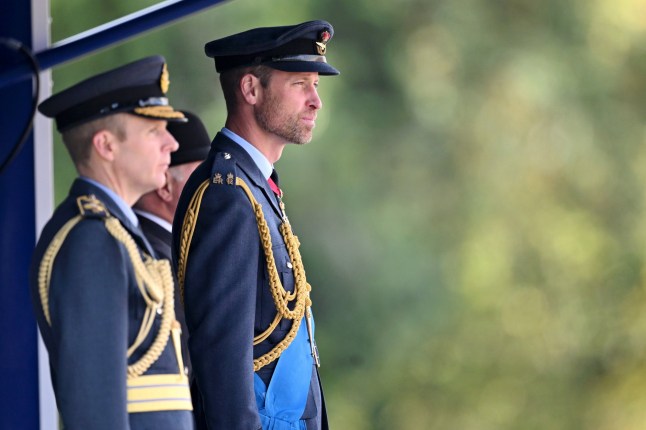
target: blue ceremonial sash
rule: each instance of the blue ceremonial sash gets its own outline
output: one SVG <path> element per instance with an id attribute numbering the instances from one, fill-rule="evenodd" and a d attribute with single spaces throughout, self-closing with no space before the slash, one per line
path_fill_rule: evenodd
<path id="1" fill-rule="evenodd" d="M 306 430 L 305 423 L 300 420 L 305 408 L 308 396 L 312 373 L 313 360 L 309 343 L 305 319 L 303 319 L 294 340 L 279 358 L 268 388 L 256 372 L 254 376 L 254 387 L 258 409 L 263 430 Z"/>

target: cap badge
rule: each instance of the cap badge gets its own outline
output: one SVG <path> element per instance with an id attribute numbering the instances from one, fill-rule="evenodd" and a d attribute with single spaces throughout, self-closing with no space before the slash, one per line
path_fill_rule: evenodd
<path id="1" fill-rule="evenodd" d="M 328 31 L 324 31 L 320 33 L 319 37 L 319 41 L 316 42 L 316 44 L 317 48 L 316 48 L 319 55 L 325 55 L 326 51 L 326 44 L 329 40 L 331 36 L 329 32 Z"/>
<path id="2" fill-rule="evenodd" d="M 162 71 L 160 78 L 160 87 L 162 91 L 164 94 L 168 91 L 170 82 L 169 78 L 169 74 L 167 69 L 167 65 L 164 63 Z"/>

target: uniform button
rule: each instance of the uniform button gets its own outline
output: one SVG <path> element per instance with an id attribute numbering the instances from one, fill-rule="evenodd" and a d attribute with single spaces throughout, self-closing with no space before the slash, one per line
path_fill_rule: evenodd
<path id="1" fill-rule="evenodd" d="M 184 370 L 185 375 L 188 375 L 189 373 L 189 371 L 188 366 L 187 368 L 185 365 Z"/>
<path id="2" fill-rule="evenodd" d="M 227 160 L 231 158 L 231 155 L 228 153 L 224 153 L 224 159 L 228 159 Z"/>
<path id="3" fill-rule="evenodd" d="M 160 315 L 162 314 L 163 310 L 161 306 L 157 308 L 157 314 Z"/>
<path id="4" fill-rule="evenodd" d="M 293 268 L 293 266 L 291 262 L 287 262 L 287 266 L 289 269 Z"/>

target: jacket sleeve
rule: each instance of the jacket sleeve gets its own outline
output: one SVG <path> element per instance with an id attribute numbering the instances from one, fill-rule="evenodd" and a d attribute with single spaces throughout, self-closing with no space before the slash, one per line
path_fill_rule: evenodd
<path id="1" fill-rule="evenodd" d="M 123 248 L 107 231 L 102 220 L 83 220 L 69 234 L 55 259 L 50 285 L 49 302 L 52 321 L 52 331 L 57 349 L 50 352 L 54 366 L 58 405 L 65 429 L 128 429 L 126 380 L 128 329 L 128 284 L 131 274 L 128 256 Z"/>
<path id="2" fill-rule="evenodd" d="M 256 292 L 264 270 L 259 263 L 260 249 L 258 229 L 251 204 L 239 187 L 223 185 L 210 185 L 204 194 L 200 209 L 187 260 L 184 289 L 186 318 L 189 331 L 189 344 L 191 358 L 202 396 L 206 421 L 210 429 L 261 429 L 254 393 L 253 348 L 254 325 L 256 308 Z"/>

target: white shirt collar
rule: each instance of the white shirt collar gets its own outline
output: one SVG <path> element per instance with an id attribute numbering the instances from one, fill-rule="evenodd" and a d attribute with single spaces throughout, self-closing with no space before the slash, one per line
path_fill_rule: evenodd
<path id="1" fill-rule="evenodd" d="M 156 215 L 149 212 L 134 208 L 135 213 L 148 219 L 154 222 L 162 227 L 169 232 L 172 233 L 172 224 Z"/>
<path id="2" fill-rule="evenodd" d="M 80 176 L 80 179 L 84 180 L 96 186 L 105 192 L 114 202 L 118 206 L 128 219 L 134 226 L 138 226 L 139 224 L 138 218 L 130 206 L 116 193 L 111 189 L 103 184 L 94 180 L 84 176 Z"/>
<path id="3" fill-rule="evenodd" d="M 251 157 L 266 179 L 268 179 L 271 175 L 273 170 L 273 166 L 261 152 L 254 146 L 243 138 L 225 127 L 220 132 L 241 146 Z"/>

